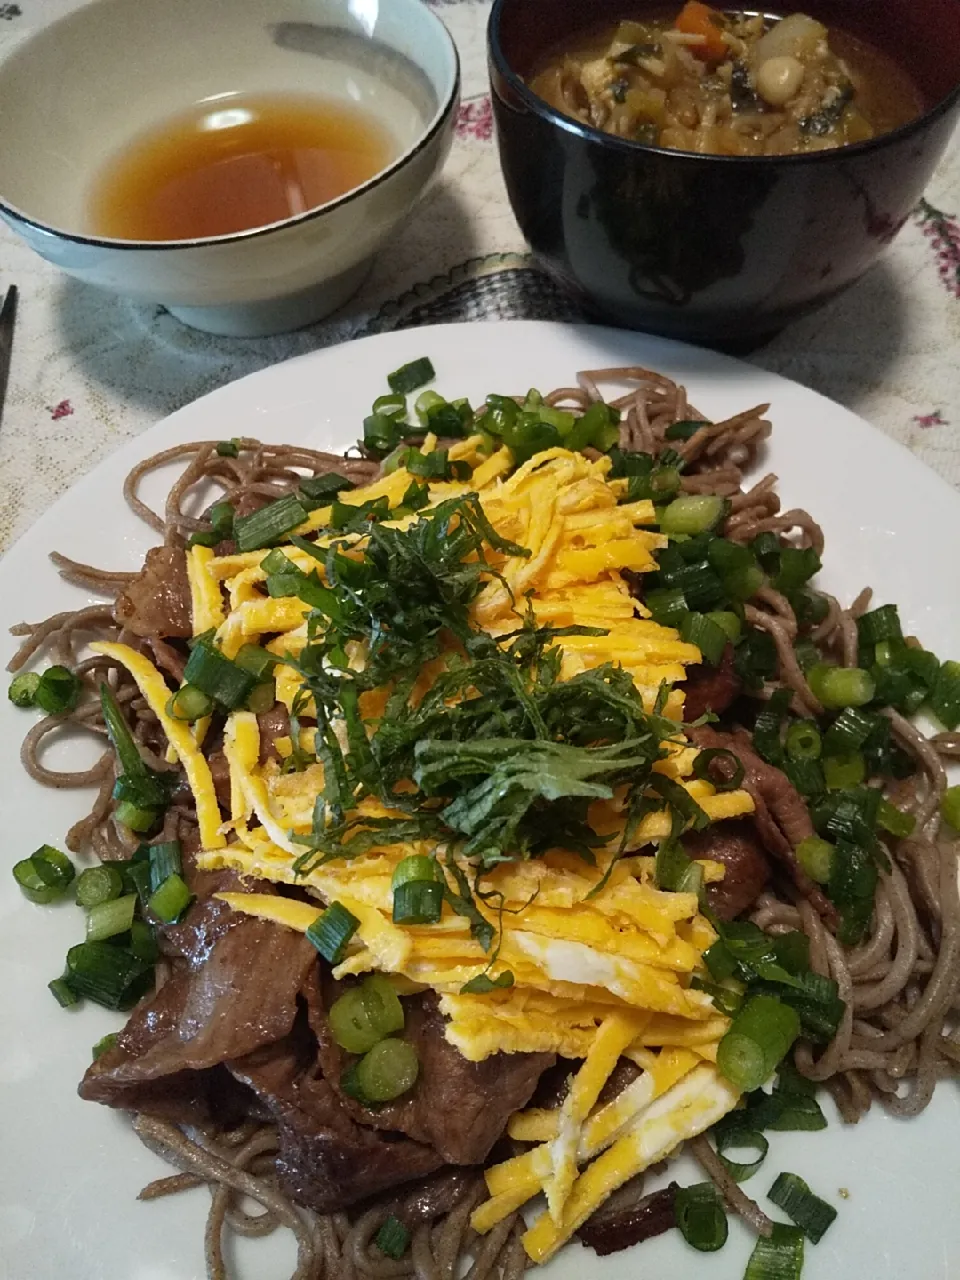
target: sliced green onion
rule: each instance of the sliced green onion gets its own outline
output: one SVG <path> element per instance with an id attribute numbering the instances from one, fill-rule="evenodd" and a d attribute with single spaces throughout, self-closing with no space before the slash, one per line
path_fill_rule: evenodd
<path id="1" fill-rule="evenodd" d="M 708 612 L 706 616 L 709 620 L 722 629 L 731 643 L 736 643 L 739 639 L 742 632 L 742 625 L 739 616 L 731 611 L 721 610 Z"/>
<path id="2" fill-rule="evenodd" d="M 649 609 L 654 620 L 662 626 L 678 626 L 681 620 L 689 612 L 683 591 L 677 588 L 655 588 L 646 593 L 644 602 Z"/>
<path id="3" fill-rule="evenodd" d="M 146 768 L 133 737 L 109 688 L 104 682 L 100 686 L 101 707 L 108 736 L 121 765 L 123 774 L 133 776 L 145 775 Z"/>
<path id="4" fill-rule="evenodd" d="M 132 831 L 138 833 L 145 833 L 155 824 L 158 818 L 157 810 L 139 806 L 133 802 L 124 800 L 117 804 L 114 813 L 116 820 L 126 826 Z"/>
<path id="5" fill-rule="evenodd" d="M 236 438 L 230 440 L 220 441 L 216 446 L 216 453 L 222 457 L 236 458 L 239 454 L 239 442 Z"/>
<path id="6" fill-rule="evenodd" d="M 417 925 L 437 923 L 441 919 L 444 896 L 444 887 L 440 883 L 415 880 L 400 884 L 393 892 L 392 913 L 393 923 Z"/>
<path id="7" fill-rule="evenodd" d="M 374 1239 L 374 1243 L 380 1252 L 395 1260 L 401 1259 L 407 1251 L 410 1243 L 410 1232 L 398 1218 L 391 1214 L 383 1224 Z"/>
<path id="8" fill-rule="evenodd" d="M 232 539 L 235 514 L 234 506 L 229 501 L 222 501 L 215 504 L 209 509 L 208 516 L 214 533 L 220 542 Z"/>
<path id="9" fill-rule="evenodd" d="M 762 708 L 756 718 L 753 735 L 754 746 L 759 755 L 767 762 L 779 766 L 783 759 L 784 747 L 781 737 L 783 720 L 788 710 L 792 695 L 789 689 L 778 689 L 770 698 Z"/>
<path id="10" fill-rule="evenodd" d="M 307 511 L 295 496 L 289 494 L 244 517 L 236 517 L 234 524 L 234 535 L 239 553 L 243 553 L 269 546 L 307 520 Z"/>
<path id="11" fill-rule="evenodd" d="M 905 838 L 912 834 L 915 826 L 915 821 L 914 817 L 890 803 L 886 798 L 882 798 L 877 811 L 877 826 L 897 838 Z"/>
<path id="12" fill-rule="evenodd" d="M 709 563 L 721 574 L 725 574 L 735 570 L 741 570 L 757 566 L 756 557 L 750 549 L 740 544 L 721 537 L 717 537 L 711 540 L 706 549 Z"/>
<path id="13" fill-rule="evenodd" d="M 780 552 L 779 568 L 774 580 L 774 587 L 781 592 L 791 592 L 801 587 L 820 570 L 821 564 L 819 555 L 813 547 L 799 548 L 784 544 Z"/>
<path id="14" fill-rule="evenodd" d="M 108 1009 L 120 1009 L 132 1004 L 142 993 L 152 968 L 123 949 L 108 942 L 83 942 L 67 952 L 67 979 L 78 995 L 88 998 Z"/>
<path id="15" fill-rule="evenodd" d="M 48 983 L 48 989 L 62 1008 L 69 1008 L 79 1003 L 79 997 L 65 978 L 59 978 Z"/>
<path id="16" fill-rule="evenodd" d="M 812 692 L 826 708 L 860 707 L 870 702 L 874 698 L 875 684 L 870 674 L 861 668 L 841 668 L 821 663 L 811 669 L 807 677 Z"/>
<path id="17" fill-rule="evenodd" d="M 422 357 L 400 367 L 388 375 L 387 381 L 391 391 L 398 395 L 407 395 L 432 381 L 436 376 L 434 367 L 429 357 Z"/>
<path id="18" fill-rule="evenodd" d="M 941 803 L 941 814 L 944 820 L 955 830 L 960 831 L 960 785 L 954 785 L 945 790 Z"/>
<path id="19" fill-rule="evenodd" d="M 750 549 L 767 571 L 774 572 L 778 566 L 783 545 L 777 535 L 772 532 L 766 531 L 757 535 L 750 544 Z"/>
<path id="20" fill-rule="evenodd" d="M 102 864 L 84 870 L 78 878 L 75 891 L 77 903 L 82 907 L 89 910 L 119 897 L 123 890 L 123 876 L 119 868 L 113 864 Z"/>
<path id="21" fill-rule="evenodd" d="M 300 499 L 303 506 L 310 510 L 330 504 L 340 492 L 351 490 L 356 487 L 354 482 L 336 473 L 329 473 L 321 476 L 303 477 L 299 483 Z M 405 412 L 405 404 L 402 403 L 400 413 Z"/>
<path id="22" fill-rule="evenodd" d="M 359 927 L 360 921 L 339 902 L 335 901 L 315 919 L 306 932 L 306 936 L 320 954 L 332 965 L 338 965 L 342 960 L 348 943 Z"/>
<path id="23" fill-rule="evenodd" d="M 729 507 L 729 503 L 721 497 L 710 495 L 693 495 L 687 494 L 674 499 L 662 512 L 660 518 L 660 527 L 663 533 L 670 535 L 681 534 L 693 535 L 714 529 L 724 517 Z"/>
<path id="24" fill-rule="evenodd" d="M 811 879 L 821 884 L 826 884 L 830 880 L 834 850 L 834 846 L 820 837 L 812 836 L 804 839 L 797 846 L 795 851 L 801 868 Z"/>
<path id="25" fill-rule="evenodd" d="M 391 983 L 381 974 L 366 979 L 358 986 L 351 988 L 336 1000 L 329 1010 L 331 1031 L 337 1043 L 349 1053 L 364 1054 L 386 1037 L 403 1029 L 405 1020 L 402 1006 Z"/>
<path id="26" fill-rule="evenodd" d="M 798 664 L 803 672 L 807 673 L 811 668 L 822 662 L 822 656 L 818 647 L 811 639 L 799 639 L 794 646 L 794 651 Z"/>
<path id="27" fill-rule="evenodd" d="M 133 859 L 121 864 L 123 885 L 131 890 L 136 892 L 143 907 L 147 906 L 151 892 L 150 875 L 150 866 L 147 853 L 141 857 L 135 854 Z M 147 846 L 141 846 L 142 850 L 146 851 Z"/>
<path id="28" fill-rule="evenodd" d="M 946 729 L 953 731 L 960 723 L 960 663 L 953 661 L 946 661 L 942 665 L 934 683 L 929 700 L 930 708 Z"/>
<path id="29" fill-rule="evenodd" d="M 675 570 L 670 572 L 668 586 L 682 590 L 690 610 L 708 610 L 714 608 L 723 600 L 725 593 L 724 585 L 710 566 L 705 563 L 684 563 Z"/>
<path id="30" fill-rule="evenodd" d="M 842 755 L 828 756 L 821 761 L 827 789 L 833 791 L 846 789 L 858 786 L 866 778 L 866 767 L 863 755 L 857 750 Z"/>
<path id="31" fill-rule="evenodd" d="M 75 868 L 71 860 L 57 848 L 44 844 L 30 856 L 35 872 L 44 883 L 62 892 L 74 881 L 76 874 Z"/>
<path id="32" fill-rule="evenodd" d="M 151 895 L 148 904 L 150 911 L 164 923 L 170 924 L 178 922 L 192 901 L 192 893 L 180 874 L 171 873 Z"/>
<path id="33" fill-rule="evenodd" d="M 738 1184 L 747 1181 L 759 1168 L 769 1151 L 769 1144 L 763 1134 L 745 1124 L 732 1123 L 717 1128 L 714 1135 L 717 1151 L 724 1166 Z M 754 1160 L 742 1161 L 732 1160 L 725 1153 L 730 1150 L 754 1150 L 759 1153 Z"/>
<path id="34" fill-rule="evenodd" d="M 172 719 L 192 723 L 212 713 L 214 706 L 212 698 L 195 686 L 185 683 L 169 699 L 166 706 L 167 713 Z"/>
<path id="35" fill-rule="evenodd" d="M 142 920 L 134 919 L 130 927 L 130 938 L 129 949 L 134 956 L 143 961 L 154 965 L 159 957 L 159 948 L 154 930 L 148 923 Z"/>
<path id="36" fill-rule="evenodd" d="M 147 858 L 150 869 L 150 888 L 153 893 L 172 875 L 182 875 L 182 849 L 179 840 L 173 840 L 150 845 L 147 850 Z"/>
<path id="37" fill-rule="evenodd" d="M 136 894 L 131 894 L 98 904 L 87 914 L 85 939 L 89 942 L 99 942 L 129 931 L 131 927 L 137 902 Z"/>
<path id="38" fill-rule="evenodd" d="M 816 723 L 811 720 L 798 720 L 789 725 L 786 735 L 785 744 L 787 755 L 792 760 L 815 760 L 820 757 L 822 744 L 820 731 Z"/>
<path id="39" fill-rule="evenodd" d="M 813 1244 L 818 1244 L 837 1216 L 837 1210 L 812 1192 L 806 1182 L 796 1174 L 785 1172 L 778 1176 L 769 1193 L 769 1197 L 795 1224 Z"/>
<path id="40" fill-rule="evenodd" d="M 681 638 L 688 643 L 695 645 L 700 651 L 704 661 L 709 664 L 715 666 L 720 662 L 728 642 L 728 637 L 724 629 L 704 614 L 690 611 L 686 613 L 680 620 L 679 630 Z"/>
<path id="41" fill-rule="evenodd" d="M 30 901 L 39 905 L 46 905 L 51 903 L 62 896 L 63 891 L 55 886 L 47 884 L 38 873 L 32 859 L 28 858 L 15 863 L 12 869 L 14 877 L 23 894 Z"/>
<path id="42" fill-rule="evenodd" d="M 824 753 L 831 755 L 839 755 L 860 749 L 868 740 L 875 730 L 878 717 L 872 714 L 861 711 L 854 707 L 846 707 L 837 717 L 826 733 L 824 740 Z"/>
<path id="43" fill-rule="evenodd" d="M 246 700 L 246 708 L 255 714 L 263 714 L 271 710 L 277 702 L 276 693 L 276 684 L 274 680 L 268 680 L 256 684 Z"/>
<path id="44" fill-rule="evenodd" d="M 188 538 L 186 543 L 188 550 L 198 546 L 212 549 L 222 540 L 215 531 L 207 531 L 199 530 L 191 533 Z"/>
<path id="45" fill-rule="evenodd" d="M 707 781 L 719 792 L 733 791 L 740 786 L 744 777 L 744 767 L 740 759 L 731 750 L 724 748 L 707 748 L 699 752 L 694 761 L 693 772 L 696 778 Z M 724 767 L 719 774 L 711 767 L 720 762 Z"/>
<path id="46" fill-rule="evenodd" d="M 862 939 L 871 919 L 878 876 L 877 862 L 866 849 L 846 839 L 840 839 L 837 843 L 831 865 L 831 873 L 827 888 L 828 896 L 841 909 L 842 917 L 837 936 L 845 945 L 854 945 Z"/>
<path id="47" fill-rule="evenodd" d="M 278 658 L 257 644 L 245 644 L 240 649 L 233 660 L 239 667 L 248 672 L 258 680 L 263 680 L 269 677 L 278 663 Z"/>
<path id="48" fill-rule="evenodd" d="M 795 1041 L 800 1031 L 800 1019 L 795 1010 L 771 996 L 755 995 L 747 1001 L 721 1040 L 718 1048 L 717 1067 L 728 1080 L 743 1092 L 749 1092 L 759 1087 L 769 1078 Z"/>
<path id="49" fill-rule="evenodd" d="M 97 1060 L 116 1045 L 120 1034 L 115 1032 L 106 1034 L 92 1047 L 91 1054 L 93 1062 Z"/>
<path id="50" fill-rule="evenodd" d="M 394 1038 L 387 1038 L 382 1040 L 367 1052 L 357 1065 L 357 1082 L 365 1098 L 372 1103 L 388 1102 L 408 1092 L 416 1082 L 419 1072 L 419 1061 L 414 1046 L 406 1041 Z"/>
<path id="51" fill-rule="evenodd" d="M 902 639 L 902 631 L 897 606 L 888 604 L 860 615 L 857 621 L 858 638 L 862 645 L 874 645 L 892 640 Z"/>
<path id="52" fill-rule="evenodd" d="M 759 1237 L 748 1263 L 743 1280 L 800 1280 L 803 1266 L 804 1246 L 803 1234 L 797 1228 L 774 1222 L 770 1238 Z"/>
<path id="53" fill-rule="evenodd" d="M 664 438 L 670 440 L 687 440 L 692 438 L 696 432 L 709 425 L 706 421 L 698 420 L 679 420 L 669 425 L 664 433 Z"/>
<path id="54" fill-rule="evenodd" d="M 35 672 L 23 672 L 13 678 L 8 689 L 8 698 L 16 706 L 23 709 L 33 707 L 36 702 L 36 694 L 40 681 L 40 675 Z"/>
<path id="55" fill-rule="evenodd" d="M 81 679 L 66 667 L 61 665 L 55 665 L 48 668 L 41 675 L 34 694 L 36 704 L 49 715 L 62 715 L 71 711 L 76 707 L 83 687 Z"/>
<path id="56" fill-rule="evenodd" d="M 363 445 L 366 450 L 379 456 L 389 453 L 399 443 L 405 427 L 395 418 L 379 413 L 372 413 L 363 419 Z"/>
<path id="57" fill-rule="evenodd" d="M 442 881 L 442 876 L 435 858 L 423 855 L 416 855 L 402 859 L 398 864 L 392 875 L 391 886 L 394 890 L 406 883 L 412 881 Z"/>
<path id="58" fill-rule="evenodd" d="M 793 785 L 804 797 L 811 799 L 821 795 L 825 789 L 825 783 L 820 762 L 816 760 L 806 759 L 802 760 L 787 760 L 782 766 L 784 771 Z"/>
<path id="59" fill-rule="evenodd" d="M 228 709 L 233 710 L 243 705 L 256 683 L 255 676 L 224 655 L 213 644 L 197 643 L 192 649 L 184 671 L 184 681 Z"/>
<path id="60" fill-rule="evenodd" d="M 676 1193 L 674 1207 L 677 1226 L 687 1243 L 700 1252 L 715 1252 L 724 1246 L 728 1235 L 728 1227 L 726 1215 L 716 1187 L 710 1181 L 681 1188 Z"/>

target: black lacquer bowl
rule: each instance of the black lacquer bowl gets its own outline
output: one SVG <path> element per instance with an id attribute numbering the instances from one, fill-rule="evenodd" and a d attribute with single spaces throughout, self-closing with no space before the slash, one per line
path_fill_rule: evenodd
<path id="1" fill-rule="evenodd" d="M 795 7 L 871 42 L 895 59 L 921 88 L 928 108 L 921 117 L 900 129 L 861 144 L 791 157 L 721 157 L 667 150 L 616 138 L 560 114 L 531 92 L 524 80 L 549 48 L 587 28 L 664 8 L 637 0 L 495 0 L 488 32 L 489 70 L 501 163 L 513 211 L 536 256 L 588 310 L 615 323 L 703 343 L 736 344 L 761 340 L 854 282 L 871 266 L 904 224 L 947 146 L 960 110 L 960 0 L 804 0 Z"/>

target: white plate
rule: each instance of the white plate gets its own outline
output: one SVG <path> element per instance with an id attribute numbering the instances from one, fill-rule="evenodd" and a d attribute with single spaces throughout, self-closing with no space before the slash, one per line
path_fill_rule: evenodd
<path id="1" fill-rule="evenodd" d="M 434 360 L 442 391 L 479 400 L 487 393 L 569 384 L 576 369 L 641 363 L 687 382 L 694 404 L 715 419 L 768 400 L 775 429 L 766 464 L 780 475 L 784 505 L 804 504 L 822 521 L 827 539 L 825 586 L 849 600 L 865 582 L 900 605 L 905 626 L 944 657 L 960 655 L 960 597 L 955 589 L 960 497 L 899 446 L 844 409 L 786 380 L 716 354 L 636 334 L 594 328 L 503 322 L 402 331 L 311 354 L 236 382 L 179 411 L 120 450 L 60 500 L 0 563 L 0 659 L 13 651 L 6 627 L 84 603 L 84 593 L 60 582 L 45 558 L 54 547 L 91 563 L 133 569 L 155 538 L 126 509 L 121 497 L 122 478 L 139 458 L 178 442 L 246 435 L 340 449 L 353 441 L 389 370 L 426 353 Z M 70 905 L 48 909 L 27 904 L 4 869 L 0 887 L 0 1276 L 23 1280 L 201 1280 L 205 1192 L 145 1205 L 135 1202 L 136 1189 L 164 1169 L 132 1136 L 122 1115 L 78 1100 L 75 1090 L 93 1043 L 119 1022 L 103 1010 L 59 1011 L 44 985 L 60 972 L 66 948 L 80 938 L 81 914 Z M 955 1280 L 960 1274 L 960 1218 L 956 1211 L 960 1093 L 942 1084 L 932 1106 L 916 1121 L 895 1121 L 876 1111 L 852 1131 L 835 1121 L 819 1134 L 772 1134 L 770 1155 L 747 1189 L 763 1198 L 778 1171 L 796 1170 L 840 1210 L 837 1221 L 819 1247 L 808 1247 L 804 1280 Z M 32 719 L 0 699 L 0 810 L 6 866 L 46 841 L 58 846 L 86 797 L 39 788 L 20 771 L 19 740 Z M 606 1261 L 573 1245 L 543 1274 L 551 1280 L 671 1275 L 671 1280 L 739 1280 L 751 1245 L 736 1227 L 726 1248 L 716 1255 L 696 1255 L 674 1232 Z M 238 1274 L 245 1280 L 282 1280 L 294 1269 L 288 1241 L 244 1242 Z"/>

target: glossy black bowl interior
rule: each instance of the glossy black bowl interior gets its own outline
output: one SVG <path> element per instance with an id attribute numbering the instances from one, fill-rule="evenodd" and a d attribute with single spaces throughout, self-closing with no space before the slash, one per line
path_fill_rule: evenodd
<path id="1" fill-rule="evenodd" d="M 926 98 L 926 114 L 903 128 L 858 145 L 791 157 L 719 157 L 660 149 L 615 138 L 557 113 L 529 90 L 525 81 L 551 47 L 605 22 L 665 12 L 664 5 L 625 0 L 495 0 L 489 27 L 489 64 L 500 157 L 512 207 L 523 232 L 543 264 L 593 313 L 620 324 L 701 342 L 727 344 L 760 340 L 843 289 L 867 270 L 905 222 L 947 146 L 960 110 L 960 0 L 804 0 L 795 7 L 877 45 L 909 73 Z"/>

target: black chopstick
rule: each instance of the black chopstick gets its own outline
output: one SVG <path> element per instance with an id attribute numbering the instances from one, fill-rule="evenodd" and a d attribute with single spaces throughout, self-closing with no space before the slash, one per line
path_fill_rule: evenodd
<path id="1" fill-rule="evenodd" d="M 16 286 L 10 286 L 0 309 L 0 423 L 2 418 L 12 356 L 13 342 L 18 300 L 18 290 Z"/>

